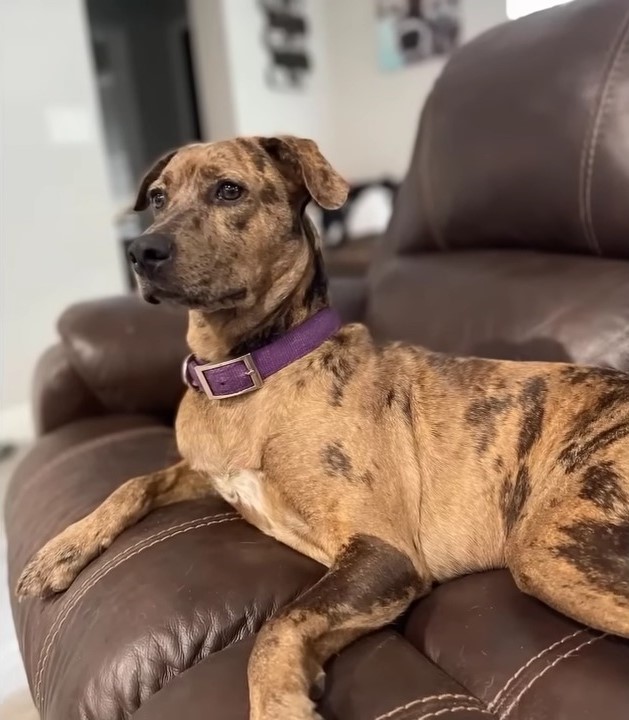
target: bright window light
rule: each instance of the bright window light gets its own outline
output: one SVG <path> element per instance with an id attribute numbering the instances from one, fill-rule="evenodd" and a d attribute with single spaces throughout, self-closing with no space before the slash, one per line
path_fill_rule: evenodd
<path id="1" fill-rule="evenodd" d="M 534 12 L 570 2 L 572 0 L 507 0 L 507 15 L 509 19 L 516 19 Z"/>

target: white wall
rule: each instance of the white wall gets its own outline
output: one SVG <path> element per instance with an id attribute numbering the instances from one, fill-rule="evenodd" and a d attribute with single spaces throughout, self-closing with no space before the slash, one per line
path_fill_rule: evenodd
<path id="1" fill-rule="evenodd" d="M 8 426 L 8 418 L 16 422 L 27 407 L 34 364 L 45 347 L 56 340 L 55 323 L 62 310 L 72 303 L 89 297 L 114 294 L 122 289 L 123 275 L 112 225 L 112 209 L 103 153 L 82 0 L 1 0 L 0 5 L 0 440 L 19 431 Z"/>
<path id="2" fill-rule="evenodd" d="M 327 3 L 333 0 L 308 0 L 307 11 L 311 29 L 309 41 L 313 63 L 306 87 L 299 91 L 286 91 L 270 88 L 266 83 L 267 54 L 262 44 L 263 18 L 256 0 L 223 0 L 209 3 L 205 0 L 189 0 L 195 47 L 198 54 L 196 67 L 209 138 L 216 139 L 237 135 L 269 135 L 286 133 L 310 137 L 318 141 L 323 149 L 330 150 L 333 143 L 329 68 Z"/>
<path id="3" fill-rule="evenodd" d="M 267 54 L 261 43 L 263 28 L 262 14 L 257 10 L 257 0 L 228 0 L 224 6 L 231 77 L 235 90 L 236 122 L 240 134 L 264 134 L 271 135 L 284 132 L 311 137 L 325 144 L 328 140 L 330 95 L 329 88 L 327 38 L 328 33 L 325 0 L 310 0 L 307 4 L 310 27 L 309 45 L 313 66 L 304 91 L 278 90 L 269 87 L 266 82 Z"/>
<path id="4" fill-rule="evenodd" d="M 531 13 L 546 9 L 572 1 L 573 0 L 506 0 L 507 12 L 507 16 L 511 19 L 515 19 L 522 17 Z"/>
<path id="5" fill-rule="evenodd" d="M 431 60 L 396 71 L 382 71 L 378 65 L 376 38 L 376 0 L 329 0 L 326 7 L 328 16 L 327 29 L 331 62 L 334 67 L 331 91 L 334 134 L 337 139 L 334 149 L 335 161 L 348 177 L 356 180 L 369 179 L 387 174 L 399 179 L 406 170 L 417 129 L 420 110 L 434 82 L 444 65 L 444 61 L 439 59 Z M 468 40 L 506 19 L 505 0 L 461 0 L 463 15 L 463 41 Z"/>
<path id="6" fill-rule="evenodd" d="M 225 17 L 222 0 L 188 0 L 188 9 L 194 58 L 196 82 L 201 120 L 204 137 L 214 141 L 230 138 L 237 133 L 234 104 L 235 100 L 231 83 L 231 73 L 228 55 L 225 27 Z"/>

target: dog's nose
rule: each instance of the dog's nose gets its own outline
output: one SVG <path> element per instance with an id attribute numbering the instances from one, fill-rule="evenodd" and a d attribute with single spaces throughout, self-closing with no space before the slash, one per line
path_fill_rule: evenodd
<path id="1" fill-rule="evenodd" d="M 128 249 L 128 256 L 134 268 L 138 273 L 149 272 L 153 271 L 170 259 L 172 255 L 173 245 L 171 237 L 163 234 L 155 233 L 141 236 L 132 241 Z"/>

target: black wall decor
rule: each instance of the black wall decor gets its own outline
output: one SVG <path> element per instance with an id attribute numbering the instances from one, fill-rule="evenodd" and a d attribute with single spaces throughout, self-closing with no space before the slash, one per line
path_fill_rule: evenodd
<path id="1" fill-rule="evenodd" d="M 303 89 L 312 68 L 312 61 L 308 43 L 310 27 L 305 8 L 306 0 L 258 0 L 264 19 L 262 42 L 268 54 L 269 62 L 266 72 L 266 78 L 269 86 L 276 89 Z"/>

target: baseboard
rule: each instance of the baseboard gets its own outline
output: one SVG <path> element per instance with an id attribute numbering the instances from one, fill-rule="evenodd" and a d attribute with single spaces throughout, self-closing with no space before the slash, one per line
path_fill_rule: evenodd
<path id="1" fill-rule="evenodd" d="M 22 443 L 32 440 L 35 434 L 33 421 L 30 404 L 28 402 L 23 404 L 11 406 L 0 410 L 0 444 L 5 443 Z"/>

